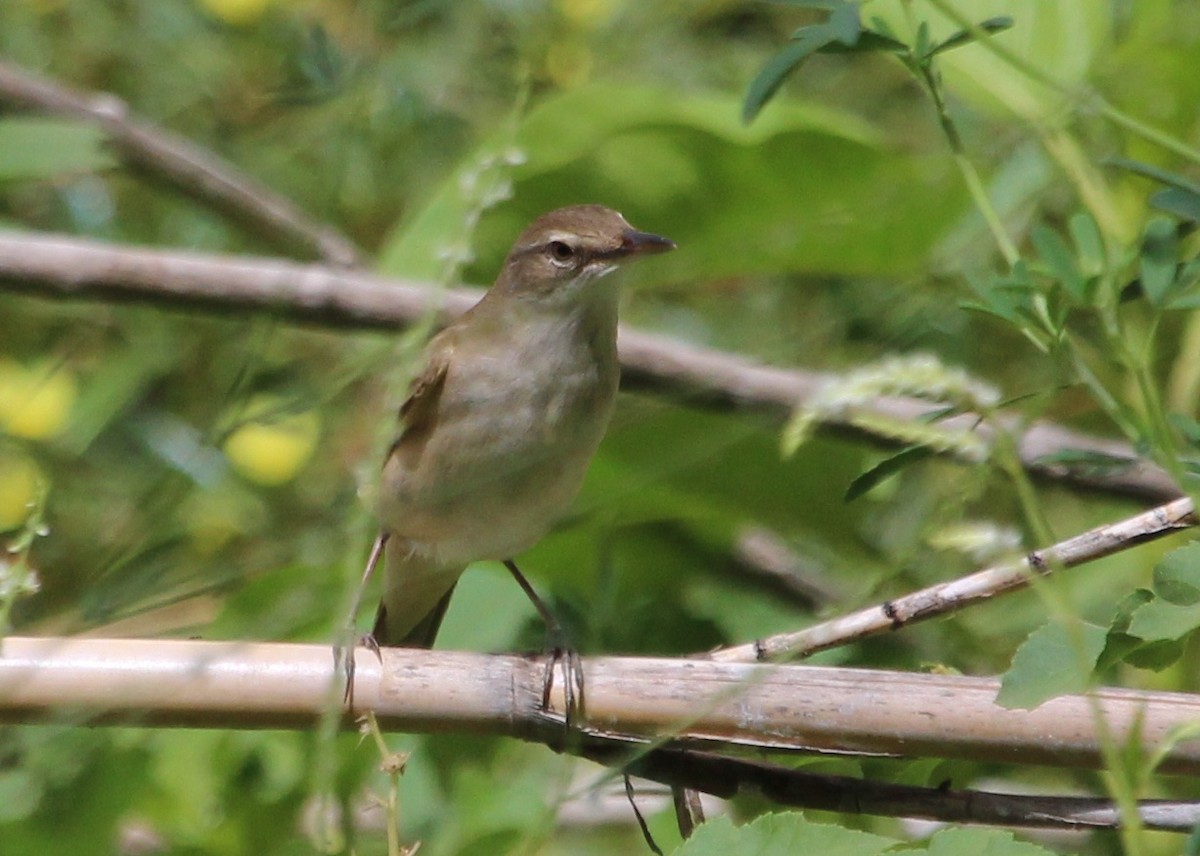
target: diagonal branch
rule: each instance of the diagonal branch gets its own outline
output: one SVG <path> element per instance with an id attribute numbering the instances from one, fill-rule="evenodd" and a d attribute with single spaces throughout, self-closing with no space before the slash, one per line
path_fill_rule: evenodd
<path id="1" fill-rule="evenodd" d="M 291 201 L 248 176 L 208 150 L 134 115 L 127 104 L 114 95 L 77 92 L 0 60 L 0 103 L 90 122 L 102 128 L 125 160 L 131 165 L 170 182 L 205 203 L 221 209 L 246 222 L 285 247 L 302 249 L 308 254 L 340 266 L 360 265 L 364 259 L 355 244 L 332 226 L 314 220 Z"/>
<path id="2" fill-rule="evenodd" d="M 51 298 L 86 300 L 126 300 L 223 312 L 245 310 L 270 311 L 296 321 L 330 326 L 393 329 L 415 322 L 435 307 L 452 316 L 466 310 L 478 297 L 476 290 L 441 291 L 426 283 L 389 279 L 323 266 L 298 264 L 277 260 L 131 248 L 57 235 L 0 232 L 0 280 L 5 288 Z M 753 409 L 782 419 L 831 380 L 826 374 L 767 366 L 744 357 L 681 342 L 668 337 L 623 327 L 619 335 L 624 387 L 650 389 L 711 406 Z M 1022 426 L 1014 417 L 1008 427 L 1018 439 L 1021 461 L 1033 472 L 1048 478 L 1162 502 L 1181 493 L 1161 469 L 1140 459 L 1128 444 L 1086 435 L 1044 421 Z M 927 417 L 939 407 L 910 397 L 880 397 L 857 411 L 890 422 L 907 422 Z M 1099 474 L 1048 461 L 1048 456 L 1067 450 L 1081 450 L 1128 461 L 1126 469 Z M 883 435 L 873 436 L 846 421 L 831 427 L 887 446 L 895 441 Z M 940 422 L 952 428 L 975 428 L 978 419 L 968 413 Z"/>
<path id="3" fill-rule="evenodd" d="M 623 744 L 597 746 L 588 740 L 579 752 L 587 758 L 667 785 L 683 787 L 727 799 L 746 793 L 790 807 L 849 813 L 934 820 L 943 822 L 1068 829 L 1117 828 L 1124 822 L 1114 802 L 1100 798 L 1072 796 L 1035 796 L 912 786 L 880 781 L 810 773 L 773 764 L 690 750 L 667 748 L 654 749 L 630 762 L 625 760 L 630 748 Z M 1146 799 L 1136 804 L 1138 814 L 1145 828 L 1189 833 L 1200 820 L 1200 802 Z"/>
<path id="4" fill-rule="evenodd" d="M 1191 498 L 1181 498 L 1116 523 L 1104 525 L 1046 548 L 1034 551 L 1018 561 L 985 569 L 958 579 L 928 587 L 898 598 L 794 632 L 781 634 L 747 644 L 720 649 L 709 654 L 712 659 L 729 662 L 763 661 L 804 657 L 866 637 L 953 612 L 983 600 L 1026 587 L 1038 577 L 1048 575 L 1055 570 L 1074 567 L 1196 525 L 1194 506 Z"/>

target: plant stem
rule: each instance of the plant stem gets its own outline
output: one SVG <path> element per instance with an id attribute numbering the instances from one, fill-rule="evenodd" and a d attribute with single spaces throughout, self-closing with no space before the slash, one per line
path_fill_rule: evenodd
<path id="1" fill-rule="evenodd" d="M 978 44 L 1032 80 L 1074 101 L 1081 101 L 1112 122 L 1138 136 L 1196 164 L 1200 164 L 1200 150 L 1183 142 L 1111 105 L 1102 95 L 1090 88 L 1077 88 L 1060 82 L 1040 68 L 1002 45 L 984 29 L 957 9 L 950 0 L 927 0 L 929 4 L 974 37 Z"/>
<path id="2" fill-rule="evenodd" d="M 954 161 L 962 174 L 968 190 L 1007 263 L 1012 268 L 1020 258 L 1019 252 L 1008 235 L 998 214 L 991 202 L 977 171 L 967 156 L 961 137 L 950 115 L 945 102 L 939 79 L 932 67 L 932 58 L 922 60 L 910 55 L 908 64 L 917 74 L 933 101 L 941 128 L 953 153 Z"/>

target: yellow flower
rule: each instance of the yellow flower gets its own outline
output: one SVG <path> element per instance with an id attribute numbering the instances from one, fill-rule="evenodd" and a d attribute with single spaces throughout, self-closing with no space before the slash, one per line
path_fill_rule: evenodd
<path id="1" fill-rule="evenodd" d="M 77 386 L 73 374 L 63 366 L 43 364 L 27 368 L 11 360 L 0 360 L 0 430 L 12 436 L 28 439 L 43 439 L 59 433 L 65 426 L 71 409 L 77 397 Z"/>
<path id="2" fill-rule="evenodd" d="M 0 454 L 0 532 L 17 529 L 25 523 L 33 509 L 38 496 L 42 475 L 36 464 L 26 456 L 15 454 Z"/>
<path id="3" fill-rule="evenodd" d="M 246 412 L 265 414 L 260 418 L 245 422 L 230 433 L 223 446 L 224 453 L 236 471 L 248 480 L 261 485 L 276 486 L 290 481 L 311 457 L 316 447 L 320 431 L 319 415 L 312 410 L 295 413 L 271 413 L 283 409 L 279 401 L 261 396 L 250 403 Z"/>
<path id="4" fill-rule="evenodd" d="M 271 0 L 199 0 L 199 5 L 213 16 L 228 24 L 235 25 L 248 25 L 257 22 L 263 15 Z"/>

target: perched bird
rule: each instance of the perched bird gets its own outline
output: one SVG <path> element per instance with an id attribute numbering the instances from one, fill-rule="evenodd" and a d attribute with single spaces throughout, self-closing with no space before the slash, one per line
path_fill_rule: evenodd
<path id="1" fill-rule="evenodd" d="M 620 373 L 616 344 L 618 295 L 616 284 L 604 278 L 626 260 L 675 248 L 671 240 L 633 229 L 618 212 L 599 205 L 580 205 L 554 210 L 536 219 L 517 239 L 492 287 L 476 305 L 430 341 L 423 371 L 417 376 L 400 411 L 400 430 L 384 464 L 377 502 L 385 564 L 383 595 L 372 636 L 377 645 L 408 647 L 431 647 L 459 576 L 471 561 L 504 560 L 546 618 L 546 611 L 510 560 L 542 538 L 574 499 L 612 413 Z"/>

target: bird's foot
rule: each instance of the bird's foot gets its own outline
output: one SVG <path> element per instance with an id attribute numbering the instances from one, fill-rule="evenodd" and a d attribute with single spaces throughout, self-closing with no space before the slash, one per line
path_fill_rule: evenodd
<path id="1" fill-rule="evenodd" d="M 340 643 L 334 645 L 333 652 L 335 667 L 343 673 L 345 682 L 343 694 L 343 704 L 349 712 L 353 713 L 354 705 L 354 683 L 356 664 L 354 649 L 361 646 L 373 652 L 382 665 L 382 657 L 380 645 L 373 634 L 368 633 L 357 638 L 355 645 L 349 646 Z"/>
<path id="2" fill-rule="evenodd" d="M 537 610 L 546 628 L 546 642 L 543 651 L 547 659 L 547 667 L 543 685 L 542 710 L 547 713 L 550 709 L 550 699 L 554 681 L 554 669 L 561 664 L 564 678 L 564 711 L 565 727 L 570 730 L 584 710 L 584 680 L 582 662 L 556 617 L 538 595 L 512 559 L 502 562 Z"/>
<path id="3" fill-rule="evenodd" d="M 561 668 L 563 680 L 564 724 L 568 731 L 576 724 L 584 710 L 584 676 L 581 658 L 577 650 L 572 647 L 559 627 L 548 630 L 544 653 L 546 657 L 546 666 L 541 707 L 544 712 L 551 710 L 551 699 L 556 669 Z"/>

